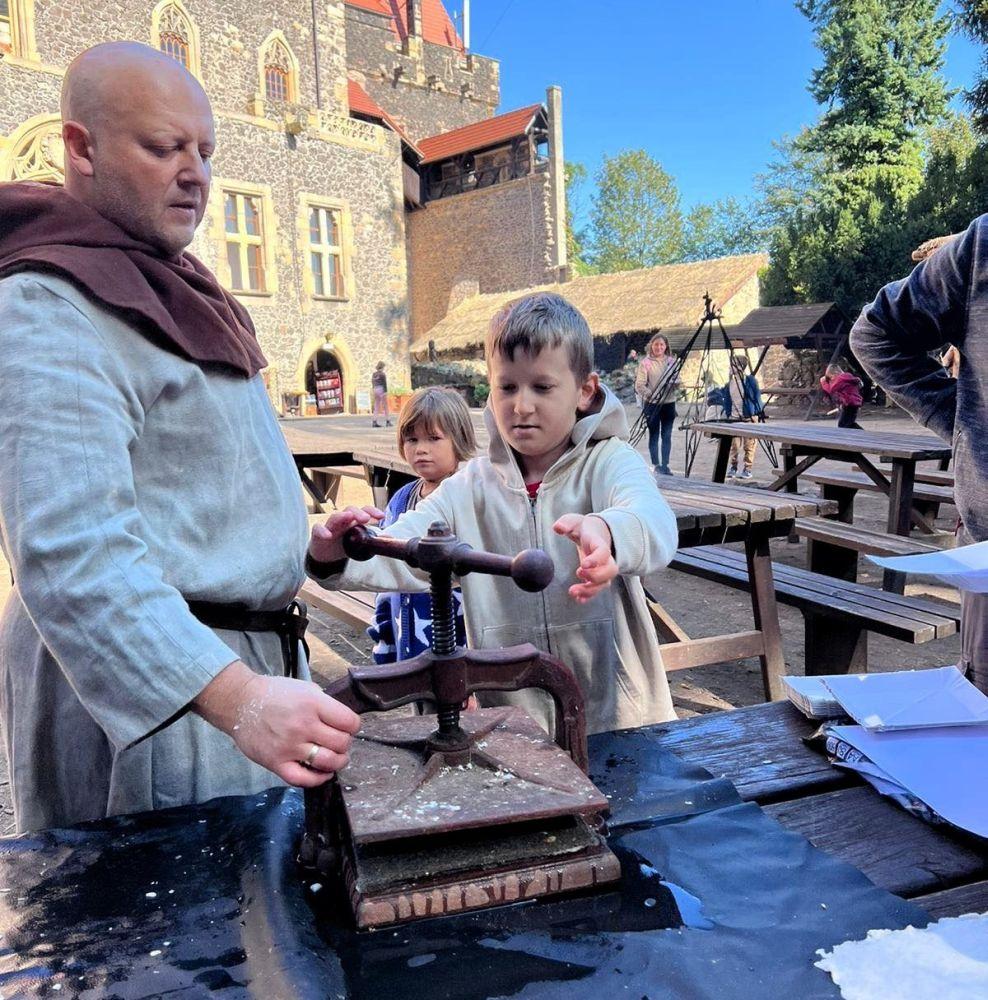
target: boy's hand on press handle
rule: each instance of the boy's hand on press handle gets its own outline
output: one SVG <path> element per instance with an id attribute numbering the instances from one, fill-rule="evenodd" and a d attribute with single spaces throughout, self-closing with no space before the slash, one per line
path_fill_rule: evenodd
<path id="1" fill-rule="evenodd" d="M 581 554 L 581 561 L 576 573 L 580 582 L 570 587 L 568 593 L 577 602 L 586 603 L 607 587 L 618 574 L 618 567 L 612 552 L 612 537 L 606 522 L 601 518 L 594 515 L 567 514 L 559 518 L 552 527 L 554 531 L 571 539 L 577 546 Z"/>
<path id="2" fill-rule="evenodd" d="M 343 535 L 354 525 L 364 525 L 380 522 L 385 516 L 384 512 L 373 506 L 359 508 L 351 506 L 333 513 L 324 524 L 315 524 L 312 529 L 309 546 L 309 552 L 313 560 L 324 563 L 334 563 L 346 559 L 342 544 Z"/>

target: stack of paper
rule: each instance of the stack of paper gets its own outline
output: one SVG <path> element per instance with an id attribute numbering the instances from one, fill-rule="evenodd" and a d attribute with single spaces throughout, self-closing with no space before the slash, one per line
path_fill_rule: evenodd
<path id="1" fill-rule="evenodd" d="M 895 571 L 936 576 L 942 581 L 963 591 L 982 593 L 988 592 L 988 541 L 939 552 L 900 557 L 886 557 L 868 556 L 870 560 L 881 567 Z"/>
<path id="2" fill-rule="evenodd" d="M 955 666 L 936 669 L 865 675 L 848 675 L 819 678 L 835 703 L 860 725 L 831 725 L 826 728 L 827 751 L 836 765 L 856 771 L 880 792 L 893 798 L 906 808 L 934 822 L 943 821 L 988 838 L 988 797 L 981 792 L 988 767 L 988 698 L 967 681 Z"/>

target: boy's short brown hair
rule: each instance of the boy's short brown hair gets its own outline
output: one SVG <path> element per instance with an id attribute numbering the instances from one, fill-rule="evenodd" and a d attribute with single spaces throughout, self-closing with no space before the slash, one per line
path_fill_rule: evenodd
<path id="1" fill-rule="evenodd" d="M 473 457 L 477 448 L 476 438 L 468 407 L 461 395 L 452 389 L 436 386 L 417 389 L 401 410 L 396 431 L 399 451 L 403 450 L 404 444 L 416 425 L 422 424 L 426 429 L 438 429 L 450 439 L 457 461 L 461 462 Z"/>
<path id="2" fill-rule="evenodd" d="M 593 340 L 589 325 L 579 310 L 558 293 L 538 292 L 513 300 L 497 312 L 491 320 L 485 342 L 485 354 L 489 368 L 491 359 L 497 352 L 511 361 L 517 348 L 534 356 L 546 349 L 551 349 L 562 345 L 566 347 L 571 370 L 578 383 L 583 384 L 592 372 L 594 356 Z"/>

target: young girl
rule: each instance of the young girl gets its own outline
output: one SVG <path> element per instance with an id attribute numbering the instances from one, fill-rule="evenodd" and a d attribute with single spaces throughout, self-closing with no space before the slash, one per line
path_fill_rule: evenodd
<path id="1" fill-rule="evenodd" d="M 385 528 L 432 493 L 444 479 L 456 472 L 459 463 L 472 457 L 476 449 L 475 434 L 468 409 L 460 394 L 437 386 L 416 390 L 401 412 L 397 428 L 398 447 L 403 456 L 420 478 L 398 490 L 389 502 L 381 527 Z M 373 656 L 376 663 L 387 663 L 412 658 L 430 647 L 432 624 L 430 597 L 428 593 L 382 593 L 377 598 L 375 623 L 367 631 L 374 643 Z M 459 646 L 466 643 L 460 590 L 453 591 L 456 608 L 456 641 Z"/>
<path id="2" fill-rule="evenodd" d="M 857 422 L 857 415 L 863 402 L 862 391 L 862 381 L 856 376 L 843 370 L 839 364 L 828 365 L 825 375 L 819 381 L 824 392 L 836 406 L 838 414 L 837 427 L 863 429 Z"/>

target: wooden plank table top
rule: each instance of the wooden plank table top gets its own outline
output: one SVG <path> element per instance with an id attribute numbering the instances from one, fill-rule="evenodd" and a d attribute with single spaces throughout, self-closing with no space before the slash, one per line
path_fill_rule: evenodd
<path id="1" fill-rule="evenodd" d="M 658 482 L 658 488 L 674 512 L 682 545 L 697 544 L 720 531 L 722 541 L 743 541 L 749 525 L 766 524 L 773 536 L 788 535 L 796 516 L 824 516 L 836 512 L 836 504 L 832 501 L 792 494 L 777 494 L 753 488 L 726 485 L 675 477 L 662 477 Z M 365 447 L 353 453 L 353 460 L 372 470 L 385 473 L 395 473 L 405 481 L 414 475 L 410 465 L 394 450 L 373 450 Z"/>
<path id="2" fill-rule="evenodd" d="M 988 910 L 988 842 L 947 826 L 934 827 L 907 813 L 849 772 L 836 768 L 802 741 L 818 727 L 786 701 L 706 715 L 650 727 L 657 743 L 687 761 L 732 781 L 744 800 L 757 802 L 785 827 L 804 836 L 819 848 L 855 866 L 879 886 L 916 902 L 936 917 Z"/>
<path id="3" fill-rule="evenodd" d="M 874 454 L 913 460 L 920 460 L 949 458 L 952 452 L 951 446 L 934 435 L 923 432 L 908 433 L 877 430 L 862 430 L 802 422 L 773 420 L 764 423 L 744 422 L 702 422 L 692 425 L 695 430 L 712 437 L 741 437 L 763 439 L 810 449 L 863 454 Z"/>

